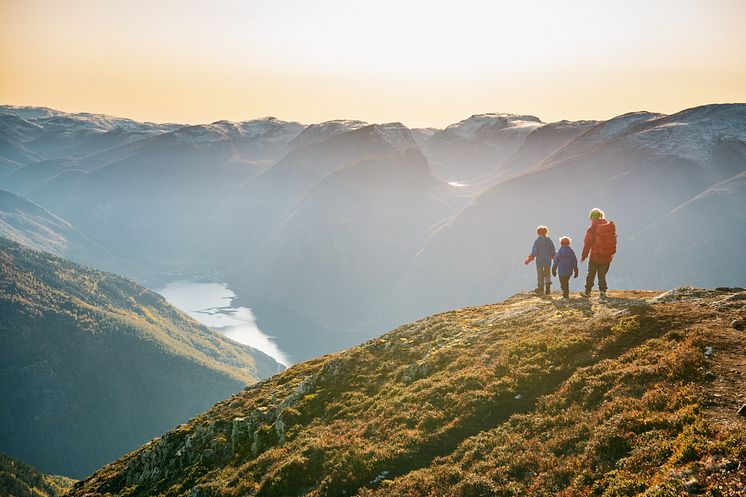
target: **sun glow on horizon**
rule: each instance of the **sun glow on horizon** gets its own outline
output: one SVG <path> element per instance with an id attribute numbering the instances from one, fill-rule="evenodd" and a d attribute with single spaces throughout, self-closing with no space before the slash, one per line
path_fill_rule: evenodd
<path id="1" fill-rule="evenodd" d="M 746 16 L 746 1 L 722 0 L 600 2 L 587 0 L 567 2 L 411 1 L 344 2 L 340 0 L 312 2 L 275 1 L 163 2 L 35 1 L 0 0 L 0 12 L 5 22 L 0 38 L 0 102 L 19 105 L 43 105 L 69 111 L 99 112 L 145 120 L 193 123 L 223 119 L 242 120 L 269 115 L 307 123 L 339 118 L 363 119 L 372 122 L 401 121 L 410 126 L 444 126 L 476 113 L 499 111 L 534 114 L 546 121 L 565 119 L 603 119 L 634 110 L 673 112 L 703 103 L 746 101 L 746 32 L 741 25 Z"/>

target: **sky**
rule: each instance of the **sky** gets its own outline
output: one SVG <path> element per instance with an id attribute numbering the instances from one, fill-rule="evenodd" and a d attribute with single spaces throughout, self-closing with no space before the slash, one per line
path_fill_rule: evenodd
<path id="1" fill-rule="evenodd" d="M 379 122 L 399 121 L 411 127 L 442 127 L 477 113 L 506 112 L 535 115 L 548 122 L 564 119 L 606 119 L 629 111 L 646 110 L 669 113 L 712 102 L 746 102 L 746 0 L 535 0 L 517 1 L 431 0 L 427 1 L 257 0 L 168 1 L 148 0 L 0 0 L 0 104 L 41 105 L 71 112 L 95 112 L 160 122 L 198 123 L 270 116 L 307 123 L 342 118 Z"/>

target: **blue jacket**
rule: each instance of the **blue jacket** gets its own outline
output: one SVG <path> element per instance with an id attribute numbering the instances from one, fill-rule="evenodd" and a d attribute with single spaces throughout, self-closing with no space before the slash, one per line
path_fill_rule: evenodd
<path id="1" fill-rule="evenodd" d="M 538 266 L 547 267 L 551 266 L 552 260 L 555 256 L 555 247 L 551 239 L 546 236 L 540 235 L 535 241 L 532 247 L 531 256 L 535 257 L 537 267 Z"/>
<path id="2" fill-rule="evenodd" d="M 556 269 L 559 276 L 563 277 L 572 275 L 576 271 L 578 270 L 578 263 L 576 255 L 571 247 L 567 246 L 561 246 L 554 259 L 553 270 Z"/>

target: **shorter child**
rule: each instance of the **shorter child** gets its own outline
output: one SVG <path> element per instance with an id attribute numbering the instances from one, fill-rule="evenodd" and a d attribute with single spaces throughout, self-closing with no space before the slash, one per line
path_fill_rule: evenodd
<path id="1" fill-rule="evenodd" d="M 539 226 L 536 230 L 538 237 L 533 244 L 531 253 L 523 263 L 527 266 L 531 261 L 536 260 L 537 278 L 537 286 L 536 293 L 550 295 L 551 278 L 550 273 L 552 260 L 555 256 L 555 247 L 551 239 L 547 237 L 548 229 L 546 226 Z"/>
<path id="2" fill-rule="evenodd" d="M 552 270 L 552 274 L 557 277 L 558 273 L 564 300 L 569 300 L 569 282 L 570 276 L 574 274 L 575 279 L 578 277 L 578 263 L 576 255 L 570 245 L 572 240 L 567 235 L 560 238 L 561 246 L 554 259 Z"/>

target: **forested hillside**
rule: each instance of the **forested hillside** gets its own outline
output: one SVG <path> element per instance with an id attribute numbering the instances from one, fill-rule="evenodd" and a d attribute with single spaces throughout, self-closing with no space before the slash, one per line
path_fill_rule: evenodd
<path id="1" fill-rule="evenodd" d="M 41 473 L 31 466 L 0 453 L 0 494 L 4 497 L 57 497 L 63 495 L 76 481 L 63 476 L 49 475 Z"/>
<path id="2" fill-rule="evenodd" d="M 271 358 L 251 348 L 232 341 L 199 324 L 168 304 L 162 297 L 120 276 L 88 269 L 46 253 L 29 250 L 0 237 L 0 366 L 3 380 L 0 384 L 0 449 L 46 472 L 80 477 L 136 447 L 161 432 L 208 408 L 211 404 L 281 369 Z"/>

